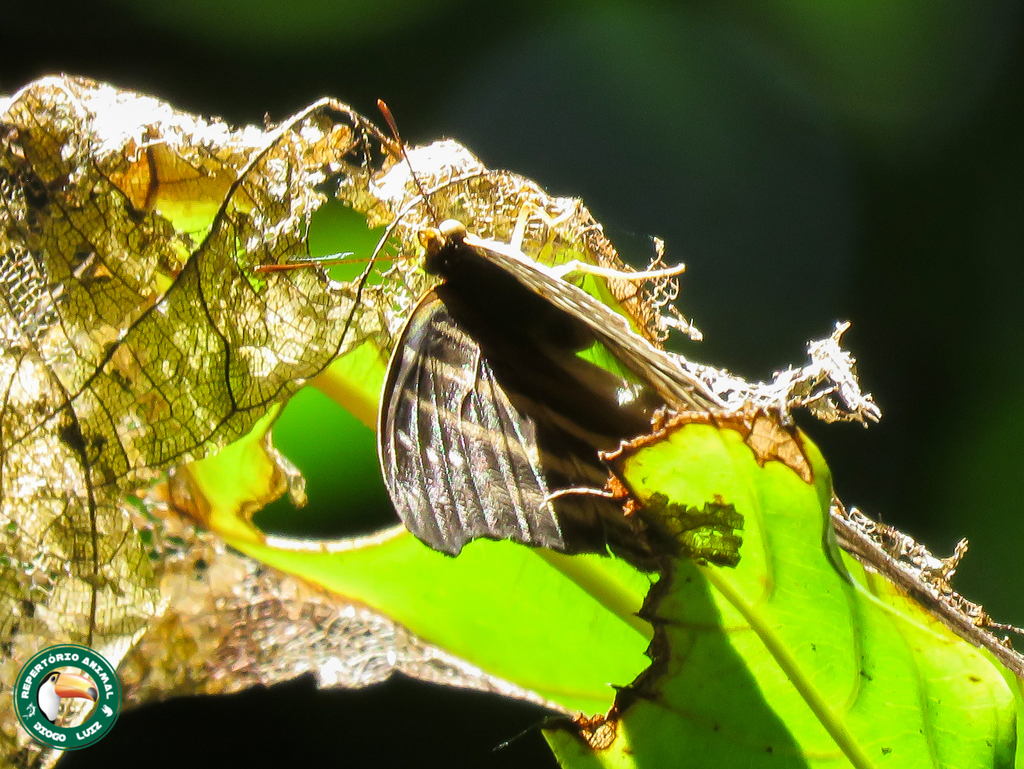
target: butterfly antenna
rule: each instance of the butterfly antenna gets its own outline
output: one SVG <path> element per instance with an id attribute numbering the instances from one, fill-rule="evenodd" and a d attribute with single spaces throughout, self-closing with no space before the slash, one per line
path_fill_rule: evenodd
<path id="1" fill-rule="evenodd" d="M 260 274 L 266 274 L 304 269 L 317 266 L 324 267 L 359 262 L 372 261 L 372 258 L 359 258 L 353 259 L 354 251 L 315 257 L 311 256 L 301 256 L 292 258 L 283 263 L 273 263 L 254 267 L 253 271 Z"/>
<path id="2" fill-rule="evenodd" d="M 438 222 L 440 218 L 417 175 L 406 150 L 406 146 L 400 135 L 396 122 L 389 108 L 382 99 L 378 99 L 377 105 L 389 127 L 397 145 L 399 153 L 406 163 L 416 187 L 422 199 L 429 210 L 435 222 Z"/>
<path id="3" fill-rule="evenodd" d="M 515 743 L 534 732 L 543 729 L 547 723 L 553 720 L 551 716 L 548 716 L 532 724 L 525 729 L 492 748 L 492 752 L 497 752 L 508 748 Z"/>

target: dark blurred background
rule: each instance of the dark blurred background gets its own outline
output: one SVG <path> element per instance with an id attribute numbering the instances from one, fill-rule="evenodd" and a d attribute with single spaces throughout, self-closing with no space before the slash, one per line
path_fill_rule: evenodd
<path id="1" fill-rule="evenodd" d="M 1024 420 L 1024 135 L 1024 44 L 1018 0 L 874 0 L 821 4 L 798 0 L 574 3 L 515 0 L 505 3 L 321 0 L 210 2 L 202 0 L 6 3 L 1 19 L 0 92 L 9 93 L 35 77 L 62 71 L 161 96 L 182 110 L 223 117 L 233 125 L 282 118 L 322 95 L 335 96 L 373 117 L 378 96 L 387 100 L 413 144 L 449 135 L 471 147 L 488 166 L 519 171 L 555 194 L 581 196 L 627 258 L 646 262 L 652 234 L 666 239 L 670 261 L 686 261 L 681 308 L 704 330 L 707 340 L 686 353 L 759 379 L 787 363 L 803 363 L 805 340 L 826 336 L 837 318 L 854 322 L 846 340 L 886 417 L 877 427 L 807 425 L 829 459 L 841 498 L 910 533 L 944 556 L 963 535 L 973 546 L 954 583 L 1000 621 L 1024 624 L 1022 581 Z M 134 762 L 224 766 L 299 762 L 443 764 L 449 766 L 544 766 L 546 749 L 535 731 L 495 754 L 490 749 L 538 721 L 537 710 L 400 681 L 367 692 L 315 694 L 309 680 L 237 697 L 174 703 L 126 715 L 110 738 L 66 761 L 69 768 Z M 373 481 L 360 495 L 383 500 L 373 472 L 357 474 Z M 349 465 L 317 447 L 337 476 Z M 344 444 L 373 446 L 368 430 Z"/>

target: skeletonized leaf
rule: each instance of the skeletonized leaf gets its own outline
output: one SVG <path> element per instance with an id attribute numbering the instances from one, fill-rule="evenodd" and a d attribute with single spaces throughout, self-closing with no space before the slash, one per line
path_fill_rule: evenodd
<path id="1" fill-rule="evenodd" d="M 368 172 L 369 140 L 361 120 L 341 105 L 321 101 L 277 127 L 237 131 L 175 111 L 163 102 L 81 79 L 45 78 L 0 103 L 0 470 L 0 750 L 22 765 L 44 760 L 16 725 L 6 694 L 23 660 L 43 646 L 69 641 L 90 644 L 117 664 L 157 608 L 156 584 L 139 539 L 117 500 L 156 471 L 197 458 L 246 434 L 259 418 L 337 356 L 354 306 L 343 289 L 314 271 L 264 277 L 251 268 L 305 252 L 308 217 L 324 198 L 316 188 L 331 177 L 357 190 Z"/>
<path id="2" fill-rule="evenodd" d="M 384 680 L 397 671 L 421 680 L 502 694 L 558 707 L 508 682 L 499 679 L 423 640 L 398 622 L 358 601 L 349 601 L 227 548 L 218 536 L 194 527 L 153 495 L 133 509 L 133 517 L 157 573 L 165 606 L 119 667 L 127 707 L 177 696 L 236 692 L 258 684 L 268 686 L 311 672 L 321 687 L 361 688 Z M 248 468 L 270 470 L 263 477 L 273 483 L 273 458 L 267 454 L 261 462 L 248 461 Z M 264 443 L 258 436 L 252 443 L 257 446 Z"/>

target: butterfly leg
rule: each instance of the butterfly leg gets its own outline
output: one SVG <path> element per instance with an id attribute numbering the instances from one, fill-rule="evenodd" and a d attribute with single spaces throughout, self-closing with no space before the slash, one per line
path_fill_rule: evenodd
<path id="1" fill-rule="evenodd" d="M 548 493 L 544 500 L 547 503 L 564 496 L 576 495 L 577 496 L 593 496 L 612 500 L 616 500 L 621 498 L 619 494 L 605 489 L 600 489 L 589 487 L 570 487 L 561 489 Z"/>
<path id="2" fill-rule="evenodd" d="M 291 257 L 283 263 L 260 265 L 254 268 L 254 272 L 263 274 L 275 272 L 281 272 L 314 267 L 326 267 L 348 262 L 355 252 L 345 252 L 316 257 L 308 256 L 299 256 Z"/>
<path id="3" fill-rule="evenodd" d="M 651 270 L 639 271 L 628 271 L 605 267 L 575 260 L 549 268 L 556 277 L 564 280 L 570 274 L 587 274 L 607 278 L 631 281 L 648 280 L 671 277 L 681 274 L 685 271 L 685 264 Z"/>

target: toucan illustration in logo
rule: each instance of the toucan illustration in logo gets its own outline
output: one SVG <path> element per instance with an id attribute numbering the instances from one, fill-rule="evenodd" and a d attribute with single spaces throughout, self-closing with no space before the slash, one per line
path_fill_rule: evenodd
<path id="1" fill-rule="evenodd" d="M 94 682 L 89 677 L 82 675 L 55 671 L 48 674 L 40 683 L 37 693 L 37 703 L 40 710 L 52 724 L 56 720 L 62 698 L 83 698 L 96 702 L 98 691 Z"/>

